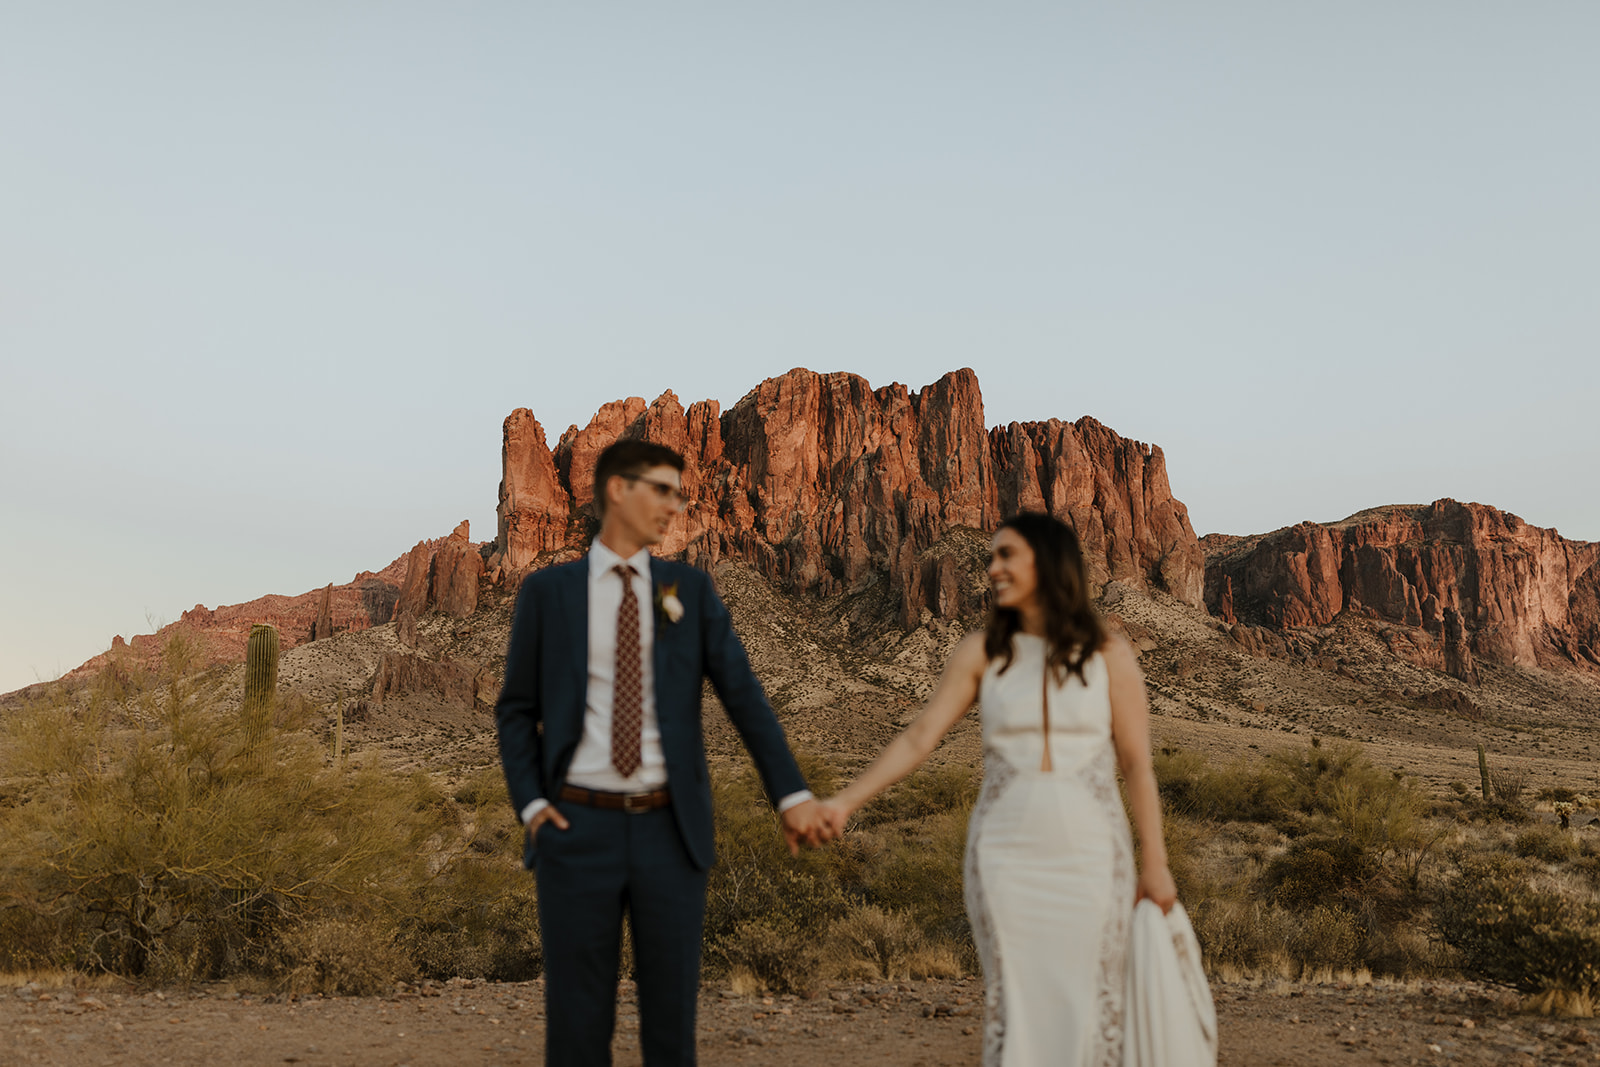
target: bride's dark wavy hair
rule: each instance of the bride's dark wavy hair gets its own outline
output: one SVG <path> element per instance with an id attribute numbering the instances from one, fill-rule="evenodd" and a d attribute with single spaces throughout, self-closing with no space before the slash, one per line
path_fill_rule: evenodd
<path id="1" fill-rule="evenodd" d="M 1036 596 L 1043 610 L 1050 668 L 1059 681 L 1074 673 L 1083 679 L 1085 662 L 1106 642 L 1107 630 L 1090 602 L 1086 568 L 1078 537 L 1071 527 L 1048 514 L 1024 512 L 1003 521 L 998 529 L 1011 529 L 1021 536 L 1033 550 L 1038 583 Z M 1002 674 L 1014 659 L 1014 636 L 1022 627 L 1020 612 L 991 605 L 985 636 L 985 651 L 990 660 L 1000 659 Z"/>

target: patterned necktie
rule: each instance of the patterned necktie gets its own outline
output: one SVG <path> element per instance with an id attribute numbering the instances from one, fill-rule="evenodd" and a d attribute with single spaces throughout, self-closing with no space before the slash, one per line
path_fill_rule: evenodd
<path id="1" fill-rule="evenodd" d="M 612 762 L 619 775 L 630 777 L 639 767 L 641 760 L 642 696 L 642 680 L 639 605 L 631 580 L 636 571 L 625 563 L 614 568 L 623 580 L 623 595 L 617 619 L 617 629 L 611 749 Z"/>

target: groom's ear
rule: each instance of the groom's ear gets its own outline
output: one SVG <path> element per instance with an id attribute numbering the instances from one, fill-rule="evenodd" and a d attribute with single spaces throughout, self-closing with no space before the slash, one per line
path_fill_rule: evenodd
<path id="1" fill-rule="evenodd" d="M 603 521 L 606 510 L 610 503 L 609 492 L 611 485 L 616 483 L 621 476 L 616 474 L 607 475 L 604 482 L 597 481 L 594 487 L 594 492 L 591 507 L 595 523 L 597 528 Z"/>

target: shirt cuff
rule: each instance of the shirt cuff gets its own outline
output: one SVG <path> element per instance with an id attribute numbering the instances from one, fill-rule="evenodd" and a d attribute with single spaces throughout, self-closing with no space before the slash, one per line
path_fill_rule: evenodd
<path id="1" fill-rule="evenodd" d="M 532 801 L 522 809 L 520 815 L 522 823 L 525 827 L 536 814 L 550 806 L 550 802 L 544 798 L 539 798 Z"/>
<path id="2" fill-rule="evenodd" d="M 790 794 L 780 799 L 777 805 L 777 811 L 781 814 L 802 803 L 814 799 L 813 794 L 808 790 L 802 790 Z"/>

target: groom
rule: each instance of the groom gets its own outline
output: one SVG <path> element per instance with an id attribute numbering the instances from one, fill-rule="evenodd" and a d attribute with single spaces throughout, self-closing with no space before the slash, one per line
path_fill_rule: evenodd
<path id="1" fill-rule="evenodd" d="M 646 1066 L 695 1064 L 695 1018 L 707 873 L 714 859 L 711 797 L 701 723 L 702 677 L 711 680 L 780 813 L 791 851 L 830 836 L 708 574 L 687 565 L 653 559 L 649 553 L 682 507 L 682 456 L 660 444 L 632 440 L 615 442 L 598 457 L 594 485 L 600 530 L 584 560 L 535 572 L 523 582 L 516 607 L 496 716 L 502 761 L 513 804 L 527 828 L 525 862 L 535 870 L 544 955 L 548 1067 L 602 1067 L 611 1061 L 622 918 L 626 912 L 633 937 L 643 1056 Z"/>

